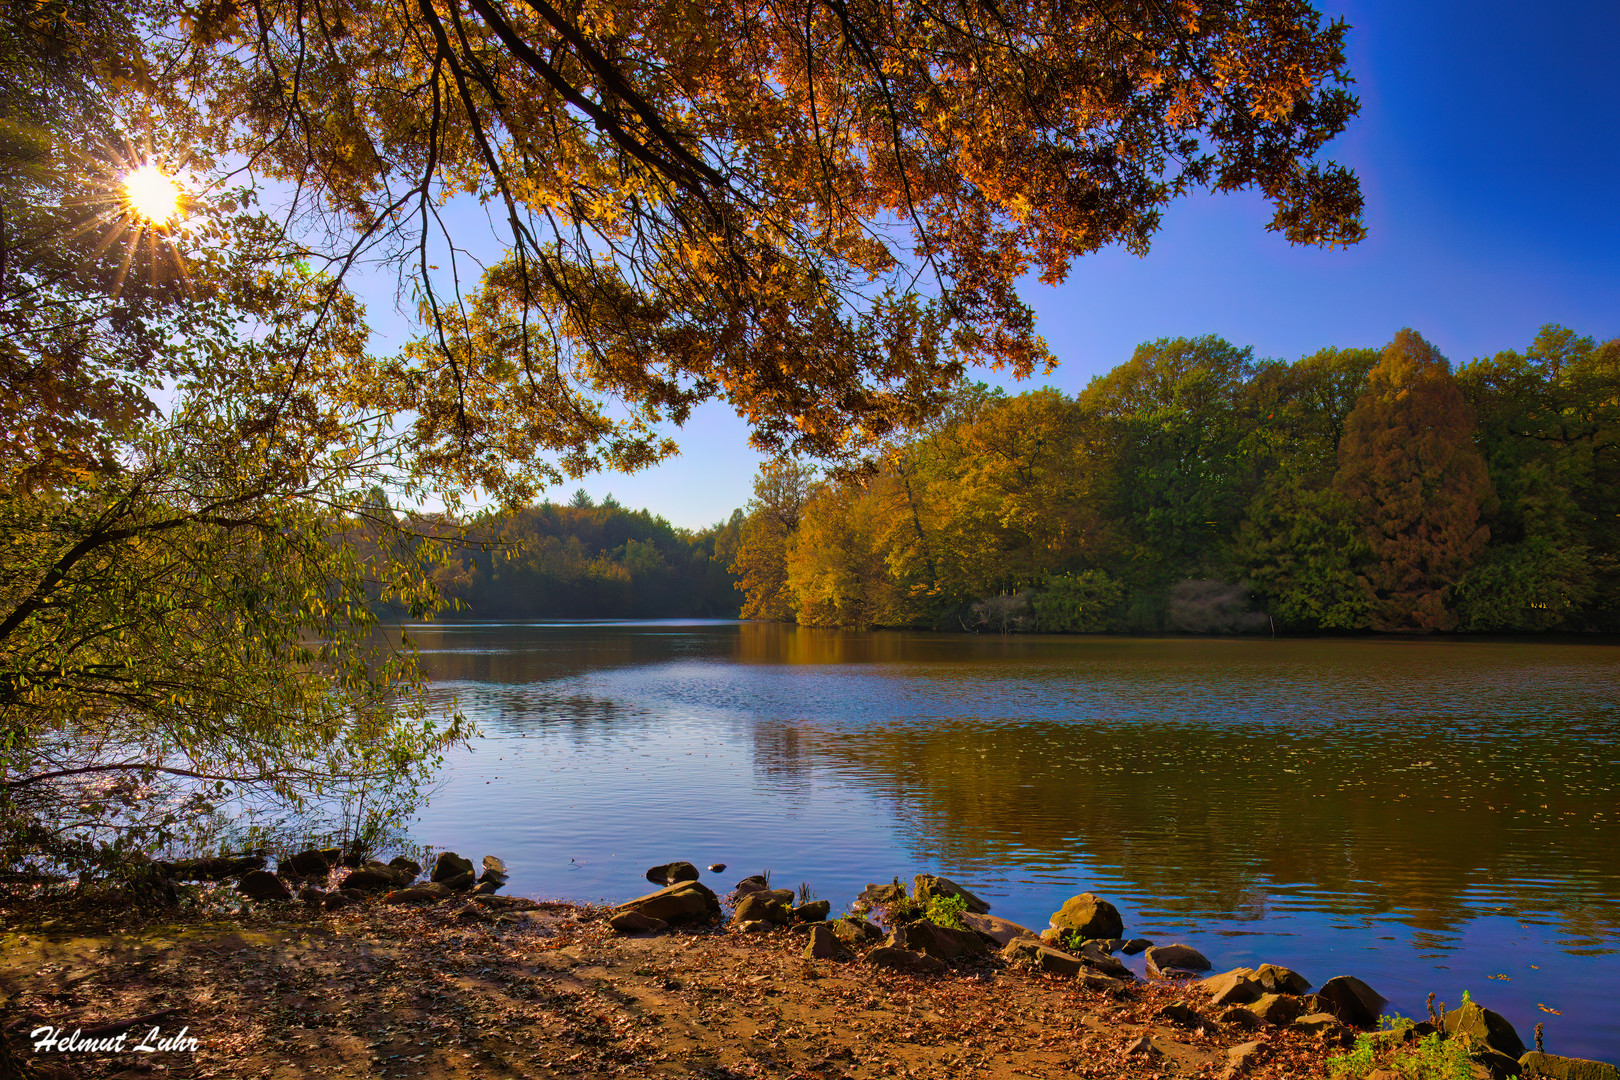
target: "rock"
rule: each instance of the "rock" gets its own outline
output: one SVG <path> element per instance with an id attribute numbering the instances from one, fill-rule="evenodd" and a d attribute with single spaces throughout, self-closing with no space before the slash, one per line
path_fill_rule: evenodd
<path id="1" fill-rule="evenodd" d="M 617 912 L 607 920 L 610 928 L 619 933 L 657 933 L 668 929 L 670 924 L 660 919 L 654 918 L 634 910 Z"/>
<path id="2" fill-rule="evenodd" d="M 696 867 L 688 861 L 676 861 L 666 864 L 662 864 L 648 869 L 645 876 L 652 883 L 662 885 L 671 885 L 681 882 L 698 880 L 700 875 Z"/>
<path id="3" fill-rule="evenodd" d="M 1506 1080 L 1520 1076 L 1521 1070 L 1518 1060 L 1488 1046 L 1476 1046 L 1470 1053 L 1469 1057 L 1476 1077 L 1483 1070 L 1493 1080 Z"/>
<path id="4" fill-rule="evenodd" d="M 305 884 L 296 895 L 299 900 L 312 907 L 320 907 L 327 896 L 327 891 Z"/>
<path id="5" fill-rule="evenodd" d="M 910 950 L 884 945 L 873 949 L 865 956 L 865 962 L 870 965 L 915 974 L 942 974 L 946 969 L 944 962 L 934 957 Z"/>
<path id="6" fill-rule="evenodd" d="M 1328 980 L 1317 992 L 1317 996 L 1330 1004 L 1330 1010 L 1346 1023 L 1357 1028 L 1375 1028 L 1388 1001 L 1362 981 L 1352 976 L 1337 976 Z"/>
<path id="7" fill-rule="evenodd" d="M 1311 984 L 1305 977 L 1286 967 L 1266 963 L 1255 969 L 1253 977 L 1265 992 L 1272 993 L 1303 994 Z"/>
<path id="8" fill-rule="evenodd" d="M 1088 970 L 1084 970 L 1076 976 L 1076 981 L 1082 986 L 1090 990 L 1117 995 L 1125 994 L 1130 987 L 1127 982 L 1116 979 Z"/>
<path id="9" fill-rule="evenodd" d="M 542 904 L 529 898 L 506 896 L 479 894 L 475 891 L 472 900 L 482 906 L 503 911 L 531 911 L 542 910 Z"/>
<path id="10" fill-rule="evenodd" d="M 259 854 L 249 856 L 189 859 L 156 863 L 166 876 L 177 881 L 220 881 L 266 868 L 267 859 Z"/>
<path id="11" fill-rule="evenodd" d="M 887 934 L 879 927 L 863 919 L 852 916 L 833 921 L 830 925 L 834 934 L 851 946 L 857 946 L 884 938 Z"/>
<path id="12" fill-rule="evenodd" d="M 764 920 L 784 925 L 792 920 L 790 904 L 794 894 L 788 890 L 764 890 L 747 894 L 737 904 L 732 918 L 738 922 Z"/>
<path id="13" fill-rule="evenodd" d="M 708 866 L 708 870 L 713 873 L 723 873 L 727 868 L 727 864 L 723 863 L 713 863 Z"/>
<path id="14" fill-rule="evenodd" d="M 1123 923 L 1118 911 L 1112 904 L 1088 892 L 1076 896 L 1065 902 L 1061 908 L 1051 916 L 1051 922 L 1056 927 L 1077 932 L 1083 938 L 1112 938 L 1122 936 Z"/>
<path id="15" fill-rule="evenodd" d="M 388 862 L 388 866 L 398 877 L 402 885 L 410 885 L 421 873 L 422 869 L 419 863 L 407 857 L 398 856 Z"/>
<path id="16" fill-rule="evenodd" d="M 853 906 L 857 910 L 869 910 L 875 907 L 885 907 L 898 903 L 907 899 L 905 888 L 897 880 L 887 884 L 869 883 L 857 896 Z"/>
<path id="17" fill-rule="evenodd" d="M 498 875 L 504 878 L 509 874 L 504 861 L 495 856 L 487 855 L 482 858 L 482 866 L 484 873 Z"/>
<path id="18" fill-rule="evenodd" d="M 1263 992 L 1261 985 L 1253 978 L 1255 971 L 1246 967 L 1242 967 L 1203 979 L 1196 986 L 1210 996 L 1212 1005 L 1217 1007 L 1245 1003 L 1256 1000 Z"/>
<path id="19" fill-rule="evenodd" d="M 1520 1057 L 1518 1062 L 1523 1080 L 1538 1080 L 1543 1077 L 1549 1080 L 1620 1080 L 1620 1069 L 1613 1065 L 1592 1060 L 1552 1055 L 1537 1051 L 1529 1051 Z"/>
<path id="20" fill-rule="evenodd" d="M 624 903 L 615 908 L 614 912 L 633 910 L 673 925 L 719 919 L 722 913 L 718 897 L 709 889 L 697 881 L 682 881 L 642 897 Z"/>
<path id="21" fill-rule="evenodd" d="M 322 901 L 323 908 L 328 911 L 332 911 L 359 905 L 362 902 L 349 894 L 341 891 L 334 891 L 326 894 Z"/>
<path id="22" fill-rule="evenodd" d="M 1334 1014 L 1323 1012 L 1305 1014 L 1297 1017 L 1292 1021 L 1290 1026 L 1318 1034 L 1324 1031 L 1343 1031 L 1343 1025 Z"/>
<path id="23" fill-rule="evenodd" d="M 475 904 L 466 903 L 454 911 L 452 917 L 458 921 L 469 922 L 492 923 L 498 921 L 499 916 L 489 912 Z"/>
<path id="24" fill-rule="evenodd" d="M 961 914 L 962 923 L 967 927 L 1003 947 L 1016 939 L 1039 940 L 1039 935 L 1031 929 L 998 917 L 968 911 Z"/>
<path id="25" fill-rule="evenodd" d="M 1210 969 L 1211 964 L 1200 952 L 1183 944 L 1150 947 L 1146 950 L 1148 974 L 1166 978 L 1181 977 Z"/>
<path id="26" fill-rule="evenodd" d="M 384 898 L 386 902 L 392 904 L 420 904 L 437 903 L 452 895 L 449 890 L 435 883 L 426 883 L 388 892 Z"/>
<path id="27" fill-rule="evenodd" d="M 1476 1046 L 1486 1046 L 1517 1061 L 1527 1050 L 1511 1024 L 1499 1014 L 1484 1008 L 1475 1002 L 1469 1001 L 1445 1013 L 1441 1026 L 1447 1035 L 1465 1034 L 1471 1037 Z"/>
<path id="28" fill-rule="evenodd" d="M 1220 1013 L 1217 1018 L 1220 1023 L 1227 1026 L 1251 1031 L 1256 1030 L 1262 1026 L 1264 1022 L 1260 1017 L 1246 1007 L 1234 1006 Z"/>
<path id="29" fill-rule="evenodd" d="M 239 893 L 251 899 L 267 901 L 292 899 L 292 893 L 285 882 L 267 870 L 260 869 L 249 872 L 243 876 L 237 887 Z"/>
<path id="30" fill-rule="evenodd" d="M 813 900 L 795 907 L 790 911 L 794 922 L 818 922 L 825 921 L 831 909 L 830 902 L 825 900 Z"/>
<path id="31" fill-rule="evenodd" d="M 483 896 L 487 896 L 496 893 L 499 889 L 503 887 L 504 883 L 492 880 L 480 880 L 472 890 L 472 895 Z"/>
<path id="32" fill-rule="evenodd" d="M 1143 1035 L 1127 1045 L 1122 1052 L 1126 1056 L 1142 1056 L 1152 1058 L 1163 1057 L 1164 1053 L 1155 1045 L 1155 1041 L 1151 1036 Z"/>
<path id="33" fill-rule="evenodd" d="M 381 870 L 370 867 L 363 867 L 350 871 L 342 880 L 339 887 L 375 892 L 398 888 L 400 884 L 394 872 L 385 869 Z"/>
<path id="34" fill-rule="evenodd" d="M 769 931 L 776 925 L 766 920 L 748 920 L 734 923 L 738 931 L 746 933 L 756 933 Z"/>
<path id="35" fill-rule="evenodd" d="M 1134 938 L 1125 941 L 1118 950 L 1126 955 L 1136 955 L 1153 946 L 1151 940 L 1140 938 Z"/>
<path id="36" fill-rule="evenodd" d="M 455 892 L 467 892 L 473 889 L 477 883 L 471 872 L 466 872 L 436 882 Z"/>
<path id="37" fill-rule="evenodd" d="M 1082 949 L 1078 958 L 1091 970 L 1109 977 L 1127 982 L 1135 982 L 1135 974 L 1119 960 L 1105 953 L 1099 952 L 1087 952 Z"/>
<path id="38" fill-rule="evenodd" d="M 808 942 L 802 954 L 807 959 L 835 959 L 848 954 L 832 929 L 825 924 L 819 924 L 811 928 Z"/>
<path id="39" fill-rule="evenodd" d="M 1205 1018 L 1193 1008 L 1179 1002 L 1166 1005 L 1159 1009 L 1153 1016 L 1157 1019 L 1178 1026 L 1190 1029 L 1200 1028 L 1206 1024 Z"/>
<path id="40" fill-rule="evenodd" d="M 325 851 L 316 849 L 307 849 L 281 860 L 278 865 L 278 872 L 292 876 L 308 878 L 323 877 L 331 870 L 335 860 L 329 858 Z"/>
<path id="41" fill-rule="evenodd" d="M 430 877 L 432 882 L 441 883 L 465 874 L 470 876 L 474 874 L 474 867 L 471 861 L 452 852 L 447 851 L 441 853 L 435 861 Z"/>
<path id="42" fill-rule="evenodd" d="M 1121 938 L 1094 939 L 1091 943 L 1111 954 L 1121 950 L 1125 944 L 1125 940 Z"/>
<path id="43" fill-rule="evenodd" d="M 1085 963 L 1079 958 L 1035 941 L 1020 938 L 1014 940 L 1001 950 L 1000 956 L 1010 963 L 1031 965 L 1039 970 L 1068 975 L 1080 975 L 1085 969 Z"/>
<path id="44" fill-rule="evenodd" d="M 1290 1023 L 1304 1012 L 1303 1005 L 1297 997 L 1277 994 L 1265 994 L 1255 1001 L 1242 1007 L 1267 1023 L 1282 1025 Z"/>
<path id="45" fill-rule="evenodd" d="M 1229 1048 L 1226 1054 L 1226 1066 L 1221 1074 L 1222 1080 L 1232 1080 L 1246 1073 L 1269 1054 L 1268 1044 L 1257 1041 L 1252 1041 Z"/>
<path id="46" fill-rule="evenodd" d="M 939 896 L 961 899 L 965 903 L 968 911 L 978 914 L 989 914 L 990 905 L 963 887 L 946 878 L 928 874 L 917 874 L 914 879 L 913 897 L 919 905 L 926 905 L 931 898 Z"/>
<path id="47" fill-rule="evenodd" d="M 751 875 L 740 880 L 734 887 L 734 893 L 743 894 L 767 890 L 769 886 L 766 878 L 762 875 Z"/>
<path id="48" fill-rule="evenodd" d="M 895 948 L 923 953 L 944 960 L 952 960 L 964 955 L 983 955 L 989 951 L 983 940 L 973 931 L 942 927 L 926 920 L 917 920 L 894 927 L 886 944 Z"/>
<path id="49" fill-rule="evenodd" d="M 1048 946 L 1065 951 L 1068 947 L 1065 943 L 1065 939 L 1070 935 L 1064 930 L 1057 927 L 1049 927 L 1041 932 L 1038 939 Z"/>

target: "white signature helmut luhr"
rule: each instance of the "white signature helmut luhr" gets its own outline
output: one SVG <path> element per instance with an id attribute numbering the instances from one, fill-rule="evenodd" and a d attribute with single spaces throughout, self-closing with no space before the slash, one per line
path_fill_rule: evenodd
<path id="1" fill-rule="evenodd" d="M 130 1043 L 131 1032 L 127 1031 L 99 1038 L 85 1038 L 77 1028 L 70 1032 L 50 1025 L 32 1029 L 29 1034 L 35 1053 L 50 1052 L 82 1053 L 167 1052 L 195 1052 L 199 1046 L 198 1038 L 187 1035 L 188 1026 L 171 1035 L 164 1035 L 158 1026 L 151 1027 L 138 1043 Z"/>

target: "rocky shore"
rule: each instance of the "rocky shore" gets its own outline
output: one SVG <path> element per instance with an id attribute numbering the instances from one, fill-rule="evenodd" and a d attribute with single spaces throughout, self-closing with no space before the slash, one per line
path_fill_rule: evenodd
<path id="1" fill-rule="evenodd" d="M 1328 1077 L 1374 1080 L 1512 1076 L 1620 1080 L 1613 1066 L 1529 1050 L 1506 1019 L 1471 1001 L 1378 1031 L 1385 1000 L 1353 974 L 1336 974 L 1320 982 L 1273 963 L 1214 974 L 1207 959 L 1185 944 L 1130 938 L 1114 905 L 1089 893 L 1071 898 L 1039 932 L 998 917 L 967 888 L 934 874 L 869 886 L 835 917 L 830 903 L 748 875 L 719 895 L 689 862 L 649 869 L 653 890 L 610 909 L 499 895 L 507 874 L 499 858 L 474 862 L 446 851 L 427 870 L 403 857 L 386 864 L 328 848 L 284 857 L 272 872 L 263 858 L 155 864 L 145 886 L 160 893 L 187 878 L 244 898 L 241 912 L 139 919 L 91 918 L 32 900 L 0 900 L 0 954 L 1 1077 L 538 1077 L 585 1076 L 745 1078 L 1011 1077 Z M 1140 980 L 1119 957 L 1144 953 L 1149 978 Z M 42 1028 L 58 1033 L 58 1045 L 35 1052 Z M 130 1051 L 140 1037 L 154 1049 Z"/>

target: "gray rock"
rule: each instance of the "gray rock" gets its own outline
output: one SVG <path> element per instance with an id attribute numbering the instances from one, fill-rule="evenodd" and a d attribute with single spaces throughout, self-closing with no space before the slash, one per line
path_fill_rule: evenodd
<path id="1" fill-rule="evenodd" d="M 467 872 L 437 881 L 436 883 L 444 886 L 454 892 L 469 892 L 476 886 L 476 880 L 471 873 Z"/>
<path id="2" fill-rule="evenodd" d="M 835 959 L 848 954 L 831 928 L 825 924 L 818 924 L 811 927 L 809 939 L 802 955 L 808 959 Z"/>
<path id="3" fill-rule="evenodd" d="M 283 900 L 291 900 L 293 895 L 285 882 L 267 870 L 260 869 L 249 872 L 243 876 L 237 887 L 237 891 L 242 895 L 251 899 L 264 901 Z"/>
<path id="4" fill-rule="evenodd" d="M 661 919 L 651 917 L 635 910 L 617 912 L 608 919 L 608 926 L 618 933 L 655 933 L 669 929 L 669 924 Z"/>
<path id="5" fill-rule="evenodd" d="M 1052 914 L 1051 922 L 1055 927 L 1076 932 L 1083 938 L 1112 938 L 1122 936 L 1123 923 L 1118 911 L 1111 903 L 1090 893 L 1084 893 L 1067 900 L 1058 911 Z"/>
<path id="6" fill-rule="evenodd" d="M 277 871 L 291 876 L 307 878 L 324 877 L 332 868 L 335 863 L 335 859 L 330 859 L 325 851 L 317 849 L 307 849 L 281 860 Z"/>
<path id="7" fill-rule="evenodd" d="M 1016 939 L 1038 940 L 1039 936 L 1034 930 L 995 916 L 968 911 L 961 915 L 963 924 L 977 933 L 994 941 L 998 946 L 1003 947 Z"/>
<path id="8" fill-rule="evenodd" d="M 917 874 L 914 879 L 913 897 L 919 905 L 926 905 L 932 897 L 939 896 L 960 899 L 965 903 L 968 911 L 980 914 L 988 914 L 991 905 L 963 887 L 946 878 L 928 874 Z"/>
<path id="9" fill-rule="evenodd" d="M 1262 1061 L 1269 1053 L 1269 1047 L 1265 1042 L 1253 1041 L 1229 1048 L 1226 1054 L 1226 1065 L 1221 1074 L 1221 1080 L 1232 1080 L 1245 1074 Z"/>
<path id="10" fill-rule="evenodd" d="M 1526 1052 L 1526 1048 L 1511 1023 L 1498 1013 L 1484 1008 L 1475 1002 L 1470 1001 L 1445 1013 L 1441 1026 L 1447 1035 L 1467 1034 L 1476 1045 L 1484 1045 L 1516 1061 Z"/>
<path id="11" fill-rule="evenodd" d="M 1210 970 L 1211 964 L 1199 951 L 1183 944 L 1150 947 L 1146 952 L 1148 970 L 1150 974 L 1170 978 Z"/>
<path id="12" fill-rule="evenodd" d="M 1263 1025 L 1264 1021 L 1247 1007 L 1234 1006 L 1220 1013 L 1218 1017 L 1219 1022 L 1224 1025 L 1250 1031 L 1258 1029 Z"/>
<path id="13" fill-rule="evenodd" d="M 952 960 L 965 955 L 984 955 L 989 951 L 983 940 L 973 931 L 942 927 L 926 920 L 916 920 L 894 928 L 886 944 L 892 947 L 926 954 L 944 960 Z"/>
<path id="14" fill-rule="evenodd" d="M 427 904 L 438 903 L 453 894 L 441 884 L 429 882 L 388 892 L 383 899 L 390 904 Z"/>
<path id="15" fill-rule="evenodd" d="M 1309 1032 L 1319 1034 L 1325 1031 L 1343 1031 L 1343 1024 L 1334 1014 L 1323 1012 L 1305 1014 L 1295 1018 L 1289 1025 Z"/>
<path id="16" fill-rule="evenodd" d="M 492 880 L 480 880 L 471 890 L 474 895 L 485 896 L 492 895 L 504 886 L 504 882 Z"/>
<path id="17" fill-rule="evenodd" d="M 776 925 L 766 919 L 735 922 L 733 924 L 740 932 L 749 933 L 761 933 L 774 929 Z"/>
<path id="18" fill-rule="evenodd" d="M 1197 987 L 1210 996 L 1212 1005 L 1216 1007 L 1246 1003 L 1256 1000 L 1265 990 L 1254 978 L 1254 969 L 1243 967 L 1200 980 Z"/>
<path id="19" fill-rule="evenodd" d="M 1529 1051 L 1520 1057 L 1518 1062 L 1523 1080 L 1616 1080 L 1620 1080 L 1620 1069 L 1613 1065 L 1592 1060 L 1552 1055 L 1537 1051 Z"/>
<path id="20" fill-rule="evenodd" d="M 719 900 L 710 889 L 696 881 L 682 881 L 620 905 L 613 912 L 633 910 L 674 925 L 715 920 L 721 916 L 722 912 Z"/>
<path id="21" fill-rule="evenodd" d="M 326 891 L 310 885 L 306 885 L 299 889 L 297 896 L 299 900 L 312 907 L 320 907 L 328 895 Z"/>
<path id="22" fill-rule="evenodd" d="M 699 879 L 699 871 L 692 863 L 684 861 L 677 861 L 659 865 L 646 870 L 646 879 L 652 883 L 666 886 L 686 881 L 695 881 Z"/>
<path id="23" fill-rule="evenodd" d="M 334 891 L 328 893 L 323 897 L 322 906 L 326 911 L 332 911 L 359 905 L 362 901 L 351 895 L 342 891 Z"/>
<path id="24" fill-rule="evenodd" d="M 1085 969 L 1085 965 L 1080 958 L 1030 939 L 1016 938 L 1001 950 L 1000 956 L 1010 963 L 1033 966 L 1039 970 L 1068 975 L 1080 975 Z"/>
<path id="25" fill-rule="evenodd" d="M 740 880 L 734 887 L 734 892 L 740 895 L 767 890 L 769 886 L 766 878 L 762 875 L 751 875 Z"/>
<path id="26" fill-rule="evenodd" d="M 826 900 L 814 900 L 794 907 L 791 912 L 793 920 L 797 922 L 818 922 L 826 920 L 831 908 L 830 902 Z"/>
<path id="27" fill-rule="evenodd" d="M 1298 998 L 1290 995 L 1264 994 L 1257 1000 L 1242 1007 L 1252 1013 L 1264 1022 L 1278 1025 L 1290 1023 L 1304 1012 L 1304 1005 Z"/>
<path id="28" fill-rule="evenodd" d="M 727 869 L 727 864 L 723 863 L 712 863 L 708 868 L 711 873 L 722 873 Z"/>
<path id="29" fill-rule="evenodd" d="M 474 865 L 470 860 L 462 857 L 453 852 L 446 851 L 440 854 L 435 861 L 430 877 L 432 882 L 444 882 L 463 874 L 474 875 Z"/>
<path id="30" fill-rule="evenodd" d="M 860 946 L 886 937 L 885 932 L 878 926 L 863 919 L 852 916 L 833 921 L 830 925 L 834 933 L 842 940 L 852 946 Z"/>
<path id="31" fill-rule="evenodd" d="M 388 866 L 399 878 L 404 885 L 408 885 L 416 879 L 422 872 L 422 867 L 416 861 L 404 856 L 397 856 L 389 861 Z"/>
<path id="32" fill-rule="evenodd" d="M 401 884 L 394 872 L 385 868 L 364 867 L 351 871 L 342 879 L 340 887 L 355 889 L 371 892 L 379 892 L 397 888 Z"/>
<path id="33" fill-rule="evenodd" d="M 1134 938 L 1125 941 L 1118 950 L 1126 955 L 1136 955 L 1143 952 L 1147 949 L 1153 947 L 1153 943 L 1149 939 L 1139 938 Z"/>
<path id="34" fill-rule="evenodd" d="M 1317 996 L 1329 1003 L 1330 1010 L 1348 1025 L 1360 1028 L 1375 1028 L 1388 1001 L 1362 981 L 1352 976 L 1337 976 L 1328 980 L 1317 992 Z"/>
<path id="35" fill-rule="evenodd" d="M 1255 969 L 1253 976 L 1265 992 L 1295 994 L 1302 994 L 1311 986 L 1310 981 L 1300 974 L 1284 966 L 1265 963 Z"/>
<path id="36" fill-rule="evenodd" d="M 790 904 L 794 894 L 788 890 L 764 890 L 746 894 L 737 904 L 734 910 L 733 919 L 738 922 L 766 920 L 783 926 L 792 920 Z"/>
<path id="37" fill-rule="evenodd" d="M 870 965 L 915 974 L 942 974 L 946 969 L 945 963 L 937 958 L 913 951 L 884 945 L 874 948 L 865 956 L 865 962 Z"/>

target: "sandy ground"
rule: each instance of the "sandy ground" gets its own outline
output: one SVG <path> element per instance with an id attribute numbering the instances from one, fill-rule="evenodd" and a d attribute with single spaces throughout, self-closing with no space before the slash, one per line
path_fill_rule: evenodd
<path id="1" fill-rule="evenodd" d="M 1211 1014 L 1200 992 L 1186 986 L 1141 982 L 1120 996 L 1083 989 L 1072 979 L 981 959 L 933 977 L 879 970 L 858 960 L 806 960 L 802 932 L 744 934 L 718 927 L 652 937 L 615 935 L 596 910 L 560 904 L 484 922 L 458 903 L 423 909 L 381 905 L 324 915 L 281 903 L 223 919 L 109 927 L 20 908 L 0 909 L 0 1000 L 14 1053 L 26 1063 L 66 1066 L 78 1077 L 314 1078 L 663 1077 L 739 1078 L 1020 1077 L 1323 1076 L 1325 1058 L 1338 1050 L 1307 1033 L 1279 1028 L 1258 1032 L 1177 1026 L 1154 1015 L 1177 1000 Z M 154 1022 L 161 1040 L 185 1031 L 197 1049 L 131 1053 L 153 1023 L 128 1035 L 125 1053 L 34 1053 L 27 1032 L 42 1024 L 86 1029 L 168 1009 L 179 1010 Z M 1228 1049 L 1259 1040 L 1252 1065 L 1233 1071 Z"/>

